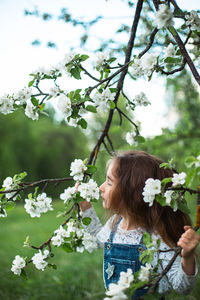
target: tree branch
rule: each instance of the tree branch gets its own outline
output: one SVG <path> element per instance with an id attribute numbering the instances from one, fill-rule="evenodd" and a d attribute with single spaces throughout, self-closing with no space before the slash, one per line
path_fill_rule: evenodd
<path id="1" fill-rule="evenodd" d="M 134 44 L 137 29 L 143 4 L 143 0 L 138 0 L 136 9 L 134 19 L 131 30 L 131 34 L 126 51 L 125 62 L 124 66 L 119 70 L 116 72 L 115 76 L 121 72 L 121 73 L 117 86 L 117 92 L 114 100 L 115 104 L 116 105 L 121 91 L 123 87 L 124 79 L 127 73 L 131 55 Z M 101 145 L 103 143 L 104 139 L 108 132 L 111 124 L 114 111 L 113 109 L 110 109 L 108 117 L 103 131 L 92 151 L 89 158 L 88 163 L 89 164 L 91 164 L 95 162 Z M 94 86 L 92 89 L 95 88 Z"/>

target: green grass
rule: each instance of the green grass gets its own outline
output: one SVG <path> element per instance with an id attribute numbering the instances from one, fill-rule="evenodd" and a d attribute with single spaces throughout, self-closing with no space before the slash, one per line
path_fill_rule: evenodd
<path id="1" fill-rule="evenodd" d="M 22 247 L 24 240 L 28 234 L 32 244 L 37 246 L 46 240 L 52 233 L 62 222 L 62 218 L 55 218 L 56 212 L 62 208 L 60 203 L 54 204 L 55 210 L 38 218 L 31 219 L 28 214 L 24 213 L 24 208 L 18 205 L 14 210 L 10 211 L 6 219 L 1 218 L 0 237 L 1 244 L 0 251 L 0 300 L 26 300 L 24 299 L 32 300 L 58 299 L 60 300 L 99 299 L 99 293 L 104 294 L 104 289 L 102 277 L 102 250 L 98 250 L 91 254 L 65 253 L 61 248 L 53 248 L 54 257 L 50 260 L 57 265 L 57 270 L 48 268 L 44 271 L 39 271 L 31 264 L 27 267 L 28 281 L 13 274 L 10 270 L 12 261 L 17 253 L 21 256 L 31 258 L 34 252 L 32 249 Z"/>
<path id="2" fill-rule="evenodd" d="M 55 210 L 41 216 L 41 218 L 31 218 L 24 212 L 24 208 L 19 205 L 13 210 L 9 212 L 8 217 L 4 219 L 0 218 L 0 239 L 1 243 L 0 252 L 0 300 L 49 300 L 53 299 L 62 300 L 100 300 L 104 298 L 104 288 L 102 276 L 102 265 L 103 255 L 102 250 L 95 251 L 91 254 L 87 253 L 81 254 L 76 253 L 68 254 L 59 248 L 52 248 L 55 255 L 50 262 L 57 264 L 57 271 L 49 268 L 44 271 L 39 271 L 31 264 L 27 267 L 28 279 L 26 280 L 13 274 L 10 270 L 12 261 L 17 253 L 21 256 L 31 258 L 34 252 L 32 249 L 22 247 L 24 240 L 28 234 L 32 244 L 37 246 L 49 238 L 53 231 L 59 227 L 63 220 L 55 217 L 57 212 L 63 208 L 61 202 L 56 202 L 54 205 Z M 175 299 L 180 300 L 184 299 L 191 300 L 199 300 L 200 290 L 200 277 L 197 284 L 192 294 L 187 296 L 168 295 L 165 300 L 170 300 Z M 98 214 L 104 219 L 102 211 L 97 205 Z"/>

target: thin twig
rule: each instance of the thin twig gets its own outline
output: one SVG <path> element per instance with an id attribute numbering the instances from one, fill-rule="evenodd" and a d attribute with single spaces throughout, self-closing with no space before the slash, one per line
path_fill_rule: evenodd
<path id="1" fill-rule="evenodd" d="M 150 36 L 149 42 L 146 47 L 143 51 L 139 53 L 138 57 L 141 58 L 152 46 L 156 35 L 159 30 L 158 28 L 154 28 L 154 29 Z"/>
<path id="2" fill-rule="evenodd" d="M 47 179 L 43 179 L 35 182 L 29 183 L 20 183 L 19 186 L 22 186 L 20 188 L 1 191 L 0 190 L 0 194 L 4 194 L 14 192 L 19 192 L 26 189 L 31 188 L 40 184 L 45 183 L 52 183 L 54 182 L 59 183 L 61 182 L 73 180 L 73 178 L 71 177 L 67 177 L 63 178 Z"/>

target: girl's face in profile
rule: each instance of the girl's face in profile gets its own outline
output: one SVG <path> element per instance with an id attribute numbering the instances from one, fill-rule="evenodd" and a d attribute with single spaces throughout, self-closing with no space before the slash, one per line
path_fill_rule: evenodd
<path id="1" fill-rule="evenodd" d="M 111 192 L 112 192 L 116 185 L 116 179 L 113 174 L 112 169 L 113 171 L 113 164 L 114 164 L 113 162 L 109 165 L 106 176 L 106 181 L 101 185 L 99 189 L 100 189 L 101 195 L 103 201 L 103 205 L 104 209 L 109 209 L 110 207 L 111 196 Z"/>

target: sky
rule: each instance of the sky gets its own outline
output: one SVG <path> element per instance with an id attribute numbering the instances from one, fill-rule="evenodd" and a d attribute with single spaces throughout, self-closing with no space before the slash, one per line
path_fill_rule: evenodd
<path id="1" fill-rule="evenodd" d="M 73 1 L 67 0 L 0 0 L 0 26 L 1 30 L 0 47 L 0 83 L 0 96 L 6 93 L 10 93 L 15 92 L 27 85 L 30 73 L 39 67 L 44 66 L 48 67 L 55 64 L 60 61 L 69 50 L 71 45 L 77 46 L 78 51 L 78 43 L 81 31 L 78 27 L 74 28 L 59 21 L 53 20 L 48 22 L 44 22 L 37 18 L 24 16 L 24 9 L 32 10 L 35 7 L 42 11 L 58 14 L 61 7 L 68 7 L 70 13 L 75 17 L 82 17 L 91 19 L 98 15 L 103 15 L 106 19 L 93 29 L 91 33 L 94 37 L 88 47 L 93 47 L 96 43 L 95 38 L 103 35 L 104 38 L 111 38 L 113 33 L 113 29 L 118 27 L 125 17 L 127 21 L 130 16 L 130 11 L 124 1 L 116 0 L 75 0 Z M 166 105 L 164 100 L 166 96 L 164 84 L 164 80 L 154 76 L 152 81 L 148 82 L 141 79 L 136 82 L 134 81 L 127 89 L 127 94 L 132 97 L 142 91 L 145 92 L 151 103 L 149 107 L 136 109 L 136 119 L 140 121 L 142 125 L 142 134 L 145 136 L 153 136 L 161 133 L 161 129 L 172 124 L 174 120 L 172 114 L 170 118 L 166 116 Z M 190 9 L 200 9 L 199 0 L 184 0 L 176 2 L 183 8 Z M 56 41 L 60 49 L 50 49 L 45 47 L 45 43 L 50 40 Z M 35 47 L 31 46 L 31 42 L 37 38 L 43 42 L 41 47 Z M 79 86 L 84 83 L 71 81 L 66 82 L 66 87 Z"/>

